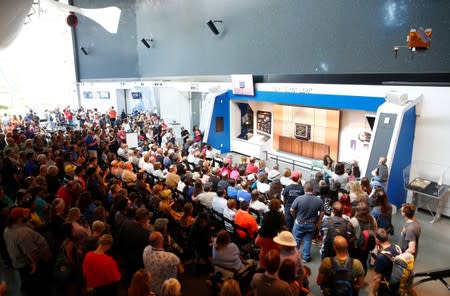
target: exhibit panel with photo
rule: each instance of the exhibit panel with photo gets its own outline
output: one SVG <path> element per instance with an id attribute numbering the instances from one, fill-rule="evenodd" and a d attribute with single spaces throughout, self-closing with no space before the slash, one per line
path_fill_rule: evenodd
<path id="1" fill-rule="evenodd" d="M 285 152 L 295 154 L 303 157 L 315 159 L 322 159 L 324 155 L 329 154 L 332 158 L 337 159 L 338 155 L 339 131 L 340 111 L 336 110 L 292 106 L 274 105 L 274 121 L 275 125 L 274 132 L 274 149 L 281 152 Z"/>

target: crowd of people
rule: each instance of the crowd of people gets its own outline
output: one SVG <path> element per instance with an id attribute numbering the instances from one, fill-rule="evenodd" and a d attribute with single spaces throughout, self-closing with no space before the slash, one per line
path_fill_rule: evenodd
<path id="1" fill-rule="evenodd" d="M 316 281 L 325 295 L 356 295 L 363 286 L 368 268 L 373 267 L 375 272 L 373 291 L 375 295 L 392 295 L 401 289 L 388 284 L 394 264 L 390 258 L 406 252 L 417 258 L 421 225 L 414 219 L 415 206 L 407 203 L 400 209 L 406 223 L 399 234 L 399 246 L 390 241 L 395 228 L 392 222 L 393 208 L 385 191 L 388 174 L 386 159 L 382 157 L 372 179 L 361 178 L 356 162 L 349 167 L 340 161 L 336 163 L 328 156 L 324 157 L 324 168 L 311 180 L 304 180 L 301 172 L 288 169 L 280 171 L 278 165 L 268 168 L 264 160 L 243 156 L 238 160 L 229 154 L 222 158 L 206 143 L 202 143 L 202 132 L 195 126 L 192 133 L 183 128 L 179 136 L 156 114 L 141 113 L 131 117 L 120 115 L 112 107 L 103 114 L 81 108 L 72 115 L 69 107 L 62 110 L 57 126 L 48 133 L 38 129 L 39 119 L 18 121 L 13 117 L 3 117 L 0 136 L 1 167 L 0 207 L 1 255 L 5 265 L 20 272 L 21 290 L 27 295 L 36 295 L 36 292 L 75 295 L 115 295 L 121 287 L 127 287 L 129 295 L 181 295 L 183 287 L 178 280 L 186 264 L 211 264 L 219 295 L 241 295 L 248 292 L 257 295 L 308 295 L 311 285 L 308 278 L 312 271 L 306 265 L 313 260 L 311 250 L 314 242 L 321 248 L 321 261 Z M 126 133 L 131 131 L 138 133 L 138 147 L 129 148 L 126 142 Z M 7 287 L 3 283 L 0 287 L 0 296 Z M 48 122 L 56 120 L 49 111 Z"/>

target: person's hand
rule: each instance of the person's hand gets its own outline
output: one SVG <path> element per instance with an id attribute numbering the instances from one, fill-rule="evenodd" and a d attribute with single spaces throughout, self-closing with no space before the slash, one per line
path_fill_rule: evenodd
<path id="1" fill-rule="evenodd" d="M 34 274 L 36 271 L 37 265 L 34 261 L 32 264 L 31 262 L 31 269 L 30 274 Z"/>

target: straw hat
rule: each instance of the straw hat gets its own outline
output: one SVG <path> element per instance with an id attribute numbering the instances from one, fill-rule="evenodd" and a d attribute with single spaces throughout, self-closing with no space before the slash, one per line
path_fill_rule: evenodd
<path id="1" fill-rule="evenodd" d="M 294 237 L 291 232 L 287 231 L 282 231 L 275 237 L 273 239 L 274 242 L 280 245 L 290 247 L 296 247 L 297 245 L 296 241 Z"/>

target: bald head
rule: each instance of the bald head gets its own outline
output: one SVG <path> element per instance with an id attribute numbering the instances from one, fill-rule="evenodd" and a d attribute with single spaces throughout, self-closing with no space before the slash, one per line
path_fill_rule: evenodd
<path id="1" fill-rule="evenodd" d="M 149 241 L 151 246 L 157 248 L 162 248 L 163 246 L 163 241 L 164 241 L 162 233 L 157 231 L 153 231 L 150 235 L 149 237 Z"/>
<path id="2" fill-rule="evenodd" d="M 348 250 L 348 244 L 346 239 L 342 236 L 339 235 L 335 237 L 333 244 L 335 250 L 337 254 L 342 253 L 346 253 Z"/>

